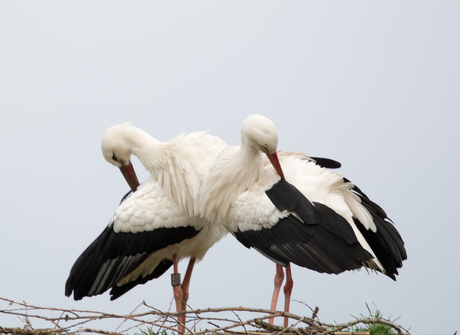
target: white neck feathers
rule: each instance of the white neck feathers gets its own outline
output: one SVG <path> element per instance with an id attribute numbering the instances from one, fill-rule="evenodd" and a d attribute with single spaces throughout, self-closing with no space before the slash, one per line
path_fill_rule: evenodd
<path id="1" fill-rule="evenodd" d="M 252 185 L 258 181 L 263 171 L 263 164 L 262 155 L 260 151 L 254 147 L 245 145 L 240 147 L 231 147 L 224 151 L 210 170 L 208 175 L 202 188 L 201 197 L 201 215 L 209 220 L 220 220 L 226 216 L 231 206 L 240 194 L 246 191 Z"/>

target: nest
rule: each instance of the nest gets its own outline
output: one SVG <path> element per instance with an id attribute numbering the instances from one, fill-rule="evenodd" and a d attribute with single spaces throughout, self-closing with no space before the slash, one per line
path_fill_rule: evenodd
<path id="1" fill-rule="evenodd" d="M 161 311 L 143 302 L 136 307 L 133 311 L 125 315 L 119 315 L 97 311 L 73 310 L 50 307 L 41 307 L 0 298 L 8 307 L 0 310 L 0 314 L 17 316 L 22 323 L 23 327 L 3 327 L 0 321 L 0 335 L 8 334 L 27 335 L 68 335 L 88 333 L 111 335 L 125 335 L 129 334 L 146 335 L 166 335 L 177 331 L 177 316 L 186 314 L 185 334 L 195 335 L 208 334 L 246 334 L 250 335 L 263 334 L 327 335 L 338 332 L 342 335 L 347 335 L 343 331 L 359 324 L 367 324 L 378 323 L 388 325 L 402 335 L 409 334 L 407 330 L 391 321 L 380 318 L 376 319 L 368 318 L 357 318 L 349 322 L 340 324 L 329 324 L 318 321 L 318 307 L 313 311 L 311 317 L 302 316 L 278 311 L 273 312 L 269 310 L 240 307 L 197 309 L 177 313 Z M 276 326 L 267 322 L 270 318 L 283 318 L 288 317 L 289 327 Z M 110 330 L 98 329 L 97 325 L 104 323 L 108 320 L 117 325 Z M 34 328 L 32 324 L 36 322 L 48 324 L 49 328 Z M 353 332 L 352 334 L 370 334 Z"/>

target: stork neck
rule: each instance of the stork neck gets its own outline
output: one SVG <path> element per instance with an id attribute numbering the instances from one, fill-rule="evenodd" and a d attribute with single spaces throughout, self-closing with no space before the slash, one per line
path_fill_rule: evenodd
<path id="1" fill-rule="evenodd" d="M 259 179 L 263 169 L 263 164 L 262 155 L 260 150 L 250 145 L 242 145 L 235 160 L 237 163 L 237 168 L 235 172 L 237 172 L 239 177 L 243 182 L 242 184 L 247 188 Z"/>
<path id="2" fill-rule="evenodd" d="M 263 162 L 261 152 L 255 148 L 242 145 L 239 149 L 233 147 L 228 149 L 218 160 L 214 166 L 210 171 L 201 192 L 201 215 L 212 221 L 220 221 L 226 216 L 232 204 L 240 195 L 251 187 L 254 183 L 258 181 L 263 171 Z"/>
<path id="3" fill-rule="evenodd" d="M 149 134 L 138 128 L 132 128 L 128 139 L 131 144 L 132 150 L 132 154 L 136 156 L 141 162 L 144 166 L 152 175 L 156 175 L 158 169 L 165 169 L 165 162 L 163 158 L 163 152 L 165 149 L 165 144 L 157 140 L 149 135 Z"/>
<path id="4" fill-rule="evenodd" d="M 176 201 L 180 208 L 187 211 L 189 215 L 194 215 L 194 201 L 199 191 L 199 186 L 201 183 L 197 182 L 198 174 L 190 163 L 188 158 L 189 153 L 184 150 L 182 143 L 185 134 L 181 134 L 167 142 L 161 142 L 142 132 L 138 134 L 138 145 L 133 145 L 132 154 L 138 157 L 144 166 L 154 178 L 158 181 L 165 192 L 165 194 Z"/>

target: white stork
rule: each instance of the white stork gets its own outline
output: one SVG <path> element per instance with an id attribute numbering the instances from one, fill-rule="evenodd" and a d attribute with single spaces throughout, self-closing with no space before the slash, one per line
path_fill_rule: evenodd
<path id="1" fill-rule="evenodd" d="M 246 247 L 252 247 L 277 264 L 277 272 L 271 310 L 275 310 L 279 291 L 284 277 L 282 266 L 286 267 L 285 312 L 289 311 L 290 296 L 293 284 L 290 269 L 290 262 L 323 273 L 335 274 L 364 267 L 381 272 L 394 279 L 406 256 L 403 240 L 382 209 L 342 175 L 330 171 L 297 153 L 280 153 L 278 162 L 277 151 L 278 136 L 274 124 L 267 118 L 257 115 L 251 115 L 242 122 L 241 147 L 229 147 L 221 152 L 206 178 L 201 191 L 201 214 L 210 221 L 222 221 L 227 229 Z M 275 169 L 268 164 L 262 153 L 266 154 Z M 323 165 L 328 165 L 328 161 L 324 160 Z M 288 321 L 285 317 L 285 327 Z"/>
<path id="2" fill-rule="evenodd" d="M 137 285 L 145 283 L 152 279 L 158 278 L 174 264 L 174 272 L 177 273 L 177 263 L 181 258 L 191 257 L 182 285 L 174 287 L 177 312 L 185 310 L 189 292 L 190 277 L 196 260 L 201 260 L 209 249 L 227 233 L 220 223 L 207 221 L 199 216 L 197 198 L 206 173 L 218 154 L 226 145 L 223 141 L 204 132 L 181 134 L 168 142 L 159 142 L 140 129 L 126 123 L 107 129 L 102 141 L 102 152 L 108 162 L 120 168 L 133 192 L 125 196 L 110 223 L 98 238 L 82 253 L 73 266 L 66 284 L 65 294 L 69 297 L 72 293 L 75 300 L 100 294 L 110 289 L 112 301 Z M 137 156 L 152 176 L 140 185 L 132 167 L 130 159 L 131 155 Z M 184 331 L 185 315 L 179 318 L 179 331 Z"/>

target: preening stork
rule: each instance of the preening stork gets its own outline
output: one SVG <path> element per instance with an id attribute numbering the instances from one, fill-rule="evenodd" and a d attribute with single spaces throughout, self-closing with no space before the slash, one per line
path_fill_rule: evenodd
<path id="1" fill-rule="evenodd" d="M 208 173 L 201 191 L 201 215 L 210 221 L 222 221 L 226 228 L 246 247 L 253 248 L 276 263 L 275 288 L 272 299 L 271 310 L 275 310 L 279 292 L 284 276 L 282 267 L 286 267 L 285 312 L 289 312 L 289 303 L 293 283 L 290 268 L 291 263 L 323 273 L 335 274 L 364 267 L 381 272 L 394 279 L 406 256 L 403 240 L 382 209 L 368 198 L 361 190 L 341 175 L 330 171 L 299 154 L 289 153 L 277 154 L 278 137 L 274 124 L 267 118 L 257 115 L 251 115 L 242 122 L 241 147 L 229 147 L 222 151 Z M 267 162 L 264 153 L 273 166 Z"/>
<path id="2" fill-rule="evenodd" d="M 159 142 L 140 129 L 127 123 L 107 129 L 102 141 L 102 152 L 108 162 L 120 168 L 132 190 L 123 200 L 109 224 L 98 238 L 82 253 L 73 266 L 66 284 L 65 295 L 70 296 L 72 292 L 75 300 L 100 294 L 110 289 L 111 300 L 116 299 L 137 285 L 142 284 L 160 276 L 173 265 L 176 274 L 178 260 L 189 257 L 190 261 L 182 285 L 174 286 L 177 311 L 185 310 L 188 297 L 190 279 L 195 261 L 201 260 L 209 249 L 227 233 L 221 223 L 208 221 L 199 215 L 197 198 L 206 173 L 218 154 L 226 145 L 223 141 L 204 132 L 181 134 L 168 142 Z M 152 176 L 140 185 L 131 164 L 131 155 L 136 155 Z M 184 325 L 185 316 L 178 320 Z M 180 331 L 184 330 L 183 325 L 179 325 Z"/>

